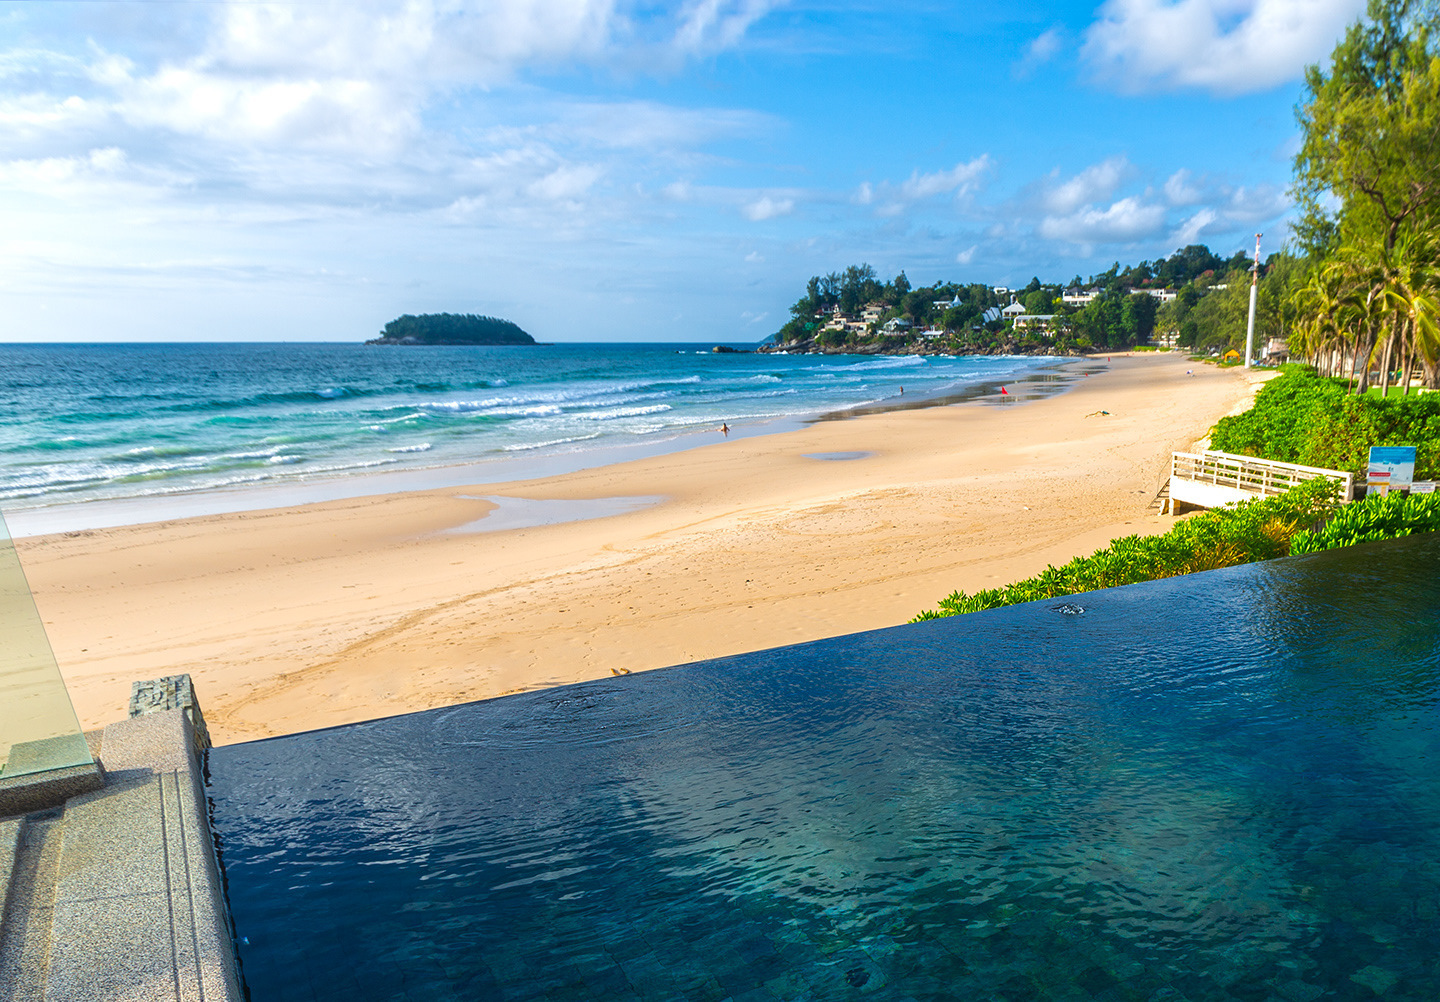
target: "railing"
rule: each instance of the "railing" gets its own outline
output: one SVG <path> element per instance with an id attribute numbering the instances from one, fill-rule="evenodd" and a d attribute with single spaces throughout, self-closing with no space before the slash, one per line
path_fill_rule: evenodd
<path id="1" fill-rule="evenodd" d="M 1301 482 L 1318 477 L 1327 477 L 1341 481 L 1341 501 L 1349 501 L 1353 494 L 1353 476 L 1345 472 L 1212 451 L 1201 453 L 1173 453 L 1172 460 L 1170 492 L 1172 508 L 1175 501 L 1209 506 L 1250 496 L 1274 496 Z"/>
<path id="2" fill-rule="evenodd" d="M 4 521 L 0 516 L 0 788 L 13 778 L 88 764 L 92 759 Z"/>

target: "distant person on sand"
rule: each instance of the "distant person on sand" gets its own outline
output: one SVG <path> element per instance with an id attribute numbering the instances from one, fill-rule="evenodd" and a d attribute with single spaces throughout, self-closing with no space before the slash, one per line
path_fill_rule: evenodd
<path id="1" fill-rule="evenodd" d="M 728 434 L 729 430 L 728 423 L 722 423 L 721 429 L 720 429 L 723 435 L 728 438 Z"/>

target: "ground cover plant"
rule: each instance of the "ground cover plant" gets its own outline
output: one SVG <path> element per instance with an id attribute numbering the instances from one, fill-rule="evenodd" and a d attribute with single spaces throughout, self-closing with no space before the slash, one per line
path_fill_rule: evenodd
<path id="1" fill-rule="evenodd" d="M 1273 497 L 1243 502 L 1191 516 L 1161 536 L 1126 536 L 1086 557 L 1079 557 L 1060 567 L 1049 566 L 1039 575 L 996 589 L 988 589 L 969 595 L 957 591 L 941 601 L 938 608 L 919 613 L 914 622 L 995 608 L 1290 555 L 1316 552 L 1364 542 L 1440 530 L 1440 495 L 1375 495 L 1342 506 L 1338 504 L 1339 484 L 1328 478 L 1314 478 Z"/>
<path id="2" fill-rule="evenodd" d="M 1344 471 L 1363 477 L 1371 445 L 1413 445 L 1417 447 L 1416 478 L 1433 479 L 1440 475 L 1440 393 L 1381 396 L 1352 394 L 1343 379 L 1323 378 L 1306 366 L 1285 366 L 1281 374 L 1264 385 L 1249 411 L 1220 419 L 1211 435 L 1211 448 L 1225 452 Z"/>

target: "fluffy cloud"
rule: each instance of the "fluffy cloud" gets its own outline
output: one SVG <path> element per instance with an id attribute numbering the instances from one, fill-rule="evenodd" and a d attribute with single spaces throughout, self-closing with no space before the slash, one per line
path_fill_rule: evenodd
<path id="1" fill-rule="evenodd" d="M 794 210 L 795 202 L 790 198 L 772 198 L 768 194 L 742 206 L 742 214 L 752 221 L 762 221 L 790 214 Z"/>
<path id="2" fill-rule="evenodd" d="M 1126 243 L 1156 236 L 1164 229 L 1165 211 L 1162 206 L 1146 203 L 1134 196 L 1118 200 L 1105 209 L 1086 206 L 1066 216 L 1047 216 L 1040 223 L 1038 231 L 1043 237 L 1086 245 L 1098 243 Z"/>
<path id="3" fill-rule="evenodd" d="M 1058 181 L 1058 172 L 1052 174 L 1052 180 L 1043 193 L 1042 200 L 1047 212 L 1061 215 L 1073 213 L 1083 205 L 1108 198 L 1134 170 L 1125 156 L 1116 156 L 1094 165 L 1063 181 Z"/>
<path id="4" fill-rule="evenodd" d="M 1065 34 L 1062 28 L 1057 26 L 1049 29 L 1031 41 L 1022 56 L 1012 67 L 1013 74 L 1020 78 L 1029 77 L 1037 68 L 1053 59 L 1065 45 Z"/>
<path id="5" fill-rule="evenodd" d="M 993 168 L 993 162 L 987 153 L 968 161 L 962 161 L 950 169 L 926 173 L 914 170 L 908 179 L 898 185 L 885 180 L 877 184 L 862 182 L 850 197 L 850 201 L 859 205 L 876 205 L 875 214 L 884 217 L 893 217 L 902 213 L 910 203 L 942 195 L 953 195 L 957 200 L 976 191 L 981 187 L 984 176 Z"/>
<path id="6" fill-rule="evenodd" d="M 1197 87 L 1225 95 L 1263 90 L 1299 77 L 1305 65 L 1322 60 L 1344 28 L 1365 9 L 1363 0 L 1106 0 L 1098 20 L 1086 31 L 1082 53 L 1098 77 L 1129 93 L 1153 87 Z"/>
<path id="7" fill-rule="evenodd" d="M 1204 208 L 1195 213 L 1179 225 L 1173 232 L 1171 242 L 1180 247 L 1186 246 L 1200 242 L 1201 238 L 1211 229 L 1213 224 L 1219 219 L 1219 214 L 1211 208 Z"/>
<path id="8" fill-rule="evenodd" d="M 1172 206 L 1184 206 L 1196 204 L 1203 197 L 1200 189 L 1191 181 L 1191 172 L 1186 169 L 1181 169 L 1173 174 L 1166 180 L 1163 189 L 1167 199 Z"/>
<path id="9" fill-rule="evenodd" d="M 682 12 L 679 26 L 674 35 L 674 46 L 684 53 L 708 52 L 731 47 L 738 43 L 752 25 L 777 5 L 770 0 L 699 0 L 686 5 Z"/>
<path id="10" fill-rule="evenodd" d="M 983 155 L 968 162 L 961 162 L 950 170 L 924 174 L 915 171 L 898 189 L 904 198 L 915 200 L 953 192 L 959 197 L 973 190 L 982 176 L 990 167 L 989 155 Z"/>

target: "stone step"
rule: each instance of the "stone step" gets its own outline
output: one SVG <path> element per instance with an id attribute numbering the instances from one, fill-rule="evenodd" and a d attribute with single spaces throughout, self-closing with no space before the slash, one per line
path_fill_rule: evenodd
<path id="1" fill-rule="evenodd" d="M 48 973 L 50 939 L 52 932 L 57 866 L 62 847 L 64 828 L 63 818 L 57 810 L 47 813 L 4 822 L 0 842 L 0 856 L 4 855 L 4 847 L 13 843 L 13 853 L 8 871 L 0 857 L 0 872 L 8 872 L 0 947 L 0 1002 L 44 1002 Z"/>
<path id="2" fill-rule="evenodd" d="M 100 998 L 117 1002 L 197 1002 L 239 998 L 213 847 L 203 812 L 205 801 L 194 760 L 188 755 L 188 732 L 180 710 L 126 720 L 105 730 L 104 754 L 109 780 L 104 789 L 69 799 L 64 811 L 64 838 L 56 870 L 51 947 L 44 999 L 48 1002 L 88 1002 Z"/>

